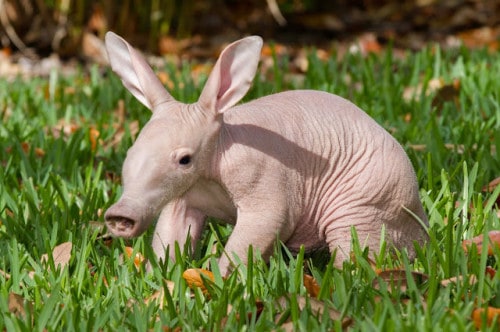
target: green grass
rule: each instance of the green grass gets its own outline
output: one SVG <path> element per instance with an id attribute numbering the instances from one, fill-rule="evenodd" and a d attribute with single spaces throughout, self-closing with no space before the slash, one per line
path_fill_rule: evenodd
<path id="1" fill-rule="evenodd" d="M 127 150 L 133 140 L 128 123 L 138 120 L 142 127 L 151 114 L 126 92 L 114 74 L 102 75 L 97 69 L 68 78 L 53 74 L 49 79 L 11 80 L 0 79 L 0 253 L 0 270 L 10 274 L 10 279 L 0 275 L 0 330 L 40 331 L 67 330 L 155 330 L 180 328 L 187 331 L 210 330 L 253 330 L 264 331 L 291 326 L 304 331 L 341 329 L 342 322 L 315 311 L 301 280 L 305 269 L 313 274 L 321 286 L 319 298 L 326 308 L 334 309 L 352 320 L 352 330 L 475 330 L 470 314 L 474 308 L 488 305 L 499 306 L 500 277 L 485 278 L 486 265 L 498 269 L 498 249 L 492 258 L 485 251 L 464 253 L 461 240 L 500 228 L 494 205 L 499 192 L 484 193 L 482 187 L 499 175 L 500 166 L 500 56 L 483 51 L 455 50 L 447 51 L 431 48 L 396 59 L 390 51 L 378 56 L 349 55 L 338 61 L 334 55 L 326 62 L 310 55 L 308 72 L 301 84 L 287 78 L 288 59 L 283 58 L 255 83 L 247 99 L 287 89 L 306 88 L 325 90 L 351 99 L 391 132 L 405 147 L 416 169 L 424 207 L 430 218 L 430 242 L 419 251 L 416 262 L 408 262 L 404 253 L 396 260 L 383 253 L 376 259 L 379 268 L 399 267 L 404 270 L 406 289 L 382 281 L 359 249 L 355 250 L 356 262 L 345 263 L 342 270 L 334 269 L 328 259 L 294 257 L 278 247 L 268 266 L 254 252 L 255 261 L 223 280 L 214 268 L 216 280 L 209 288 L 209 296 L 188 289 L 181 275 L 186 268 L 215 266 L 215 258 L 209 253 L 217 238 L 227 239 L 230 229 L 216 224 L 207 230 L 198 251 L 191 257 L 176 247 L 177 263 L 157 264 L 149 245 L 151 232 L 128 244 L 118 239 L 107 245 L 92 221 L 102 221 L 102 212 L 120 196 L 119 172 Z M 403 99 L 405 89 L 419 85 L 426 86 L 437 77 L 448 83 L 459 80 L 460 88 L 449 102 L 437 103 L 434 94 L 417 93 L 413 101 Z M 176 87 L 171 93 L 183 101 L 195 101 L 201 89 L 191 77 L 189 64 L 180 69 L 168 65 L 165 69 Z M 42 263 L 41 256 L 67 240 L 73 243 L 71 259 L 66 268 L 57 268 L 52 260 Z M 153 261 L 153 271 L 137 270 L 132 261 L 120 259 L 126 244 Z M 173 281 L 175 288 L 161 303 L 144 301 L 165 286 L 165 280 Z M 12 292 L 24 299 L 24 316 L 11 312 L 8 298 Z M 54 129 L 62 122 L 73 125 L 74 130 L 67 135 L 55 133 Z M 120 98 L 125 101 L 125 123 L 121 125 L 117 109 Z M 413 279 L 410 271 L 418 271 L 429 277 L 421 283 Z M 443 287 L 441 280 L 458 276 L 467 278 Z M 91 127 L 99 131 L 99 142 L 93 151 Z M 124 137 L 114 146 L 109 146 L 119 127 Z M 308 299 L 304 308 L 300 303 L 301 295 Z M 466 277 L 477 276 L 475 283 Z M 258 316 L 258 302 L 263 308 Z M 426 146 L 415 150 L 414 145 Z"/>

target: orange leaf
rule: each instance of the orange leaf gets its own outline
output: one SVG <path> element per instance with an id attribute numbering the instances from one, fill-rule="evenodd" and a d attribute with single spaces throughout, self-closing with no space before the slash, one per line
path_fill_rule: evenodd
<path id="1" fill-rule="evenodd" d="M 201 276 L 202 274 L 208 279 L 213 282 L 214 278 L 213 273 L 207 270 L 201 269 L 187 269 L 187 270 L 183 272 L 183 277 L 186 281 L 188 285 L 191 289 L 200 288 L 205 295 L 207 291 L 204 281 Z"/>
<path id="2" fill-rule="evenodd" d="M 375 34 L 371 33 L 366 33 L 360 37 L 358 43 L 361 50 L 362 54 L 367 54 L 372 53 L 377 54 L 381 53 L 382 49 L 382 48 L 381 44 L 377 41 L 377 38 Z"/>
<path id="3" fill-rule="evenodd" d="M 309 295 L 316 298 L 318 297 L 320 291 L 320 287 L 317 282 L 315 278 L 309 275 L 305 274 L 304 274 L 303 278 L 303 282 L 306 289 Z"/>
<path id="4" fill-rule="evenodd" d="M 97 129 L 93 128 L 90 128 L 89 133 L 89 137 L 91 145 L 91 150 L 94 151 L 96 150 L 97 144 L 97 140 L 100 135 L 100 133 Z"/>
<path id="5" fill-rule="evenodd" d="M 37 157 L 41 157 L 45 156 L 45 151 L 41 148 L 36 147 L 34 150 L 35 154 Z"/>
<path id="6" fill-rule="evenodd" d="M 487 309 L 481 308 L 477 308 L 473 310 L 472 315 L 472 319 L 477 329 L 481 329 L 484 315 L 486 315 L 486 322 L 488 327 L 491 327 L 492 324 L 496 317 L 497 318 L 500 313 L 500 308 L 490 307 L 485 308 Z M 496 324 L 500 327 L 498 319 L 497 319 Z"/>
<path id="7" fill-rule="evenodd" d="M 490 276 L 488 277 L 493 278 L 495 276 L 496 272 L 496 270 L 490 266 L 486 266 L 485 273 L 485 275 Z"/>
<path id="8" fill-rule="evenodd" d="M 278 55 L 281 55 L 286 53 L 287 51 L 287 47 L 282 44 L 276 44 L 272 45 L 272 46 L 268 44 L 264 44 L 261 51 L 261 56 L 265 57 L 269 57 L 273 55 L 273 52 Z"/>
<path id="9" fill-rule="evenodd" d="M 27 154 L 29 152 L 30 148 L 30 146 L 28 142 L 22 142 L 21 145 L 23 152 Z"/>
<path id="10" fill-rule="evenodd" d="M 138 253 L 136 253 L 133 259 L 134 259 L 134 264 L 136 268 L 139 268 L 140 266 L 144 261 L 145 260 L 142 254 Z M 131 247 L 126 246 L 124 249 L 125 251 L 125 256 L 130 259 L 131 257 L 132 259 L 133 252 L 133 248 Z"/>
<path id="11" fill-rule="evenodd" d="M 468 252 L 470 248 L 473 244 L 477 246 L 477 251 L 480 252 L 482 251 L 483 240 L 483 236 L 481 233 L 481 235 L 474 237 L 474 238 L 462 241 L 462 246 L 465 252 Z M 493 243 L 496 247 L 500 245 L 500 231 L 490 231 L 488 234 L 489 239 L 488 244 L 488 255 L 493 255 L 494 251 L 492 245 Z"/>
<path id="12" fill-rule="evenodd" d="M 481 48 L 487 46 L 489 51 L 493 52 L 498 50 L 498 38 L 500 34 L 500 30 L 490 27 L 483 27 L 465 31 L 458 34 L 458 38 L 469 48 Z"/>

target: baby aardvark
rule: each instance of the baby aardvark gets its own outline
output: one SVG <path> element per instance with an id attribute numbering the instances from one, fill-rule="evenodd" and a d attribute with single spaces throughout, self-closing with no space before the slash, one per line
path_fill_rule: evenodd
<path id="1" fill-rule="evenodd" d="M 277 238 L 293 251 L 304 245 L 308 251 L 328 247 L 331 253 L 336 251 L 336 265 L 349 258 L 352 226 L 356 229 L 361 245 L 375 251 L 379 248 L 382 229 L 389 244 L 400 250 L 406 247 L 410 256 L 414 255 L 414 241 L 421 243 L 428 237 L 415 215 L 425 224 L 429 223 L 419 199 L 417 180 L 410 161 L 397 141 L 372 119 L 352 103 L 338 96 L 324 92 L 303 90 L 278 93 L 236 106 L 251 86 L 258 64 L 262 42 L 260 37 L 248 37 L 235 42 L 226 47 L 215 65 L 197 103 L 187 104 L 176 101 L 165 89 L 143 57 L 123 39 L 109 31 L 106 36 L 106 45 L 112 68 L 121 78 L 126 88 L 142 103 L 152 111 L 152 116 L 127 154 L 123 167 L 123 195 L 105 214 L 106 225 L 113 235 L 128 238 L 138 236 L 158 217 L 152 245 L 160 259 L 164 259 L 166 247 L 178 242 L 182 248 L 189 233 L 195 246 L 200 237 L 208 215 L 235 226 L 218 263 L 222 273 L 228 273 L 234 253 L 245 263 L 250 244 L 267 259 L 271 255 Z"/>

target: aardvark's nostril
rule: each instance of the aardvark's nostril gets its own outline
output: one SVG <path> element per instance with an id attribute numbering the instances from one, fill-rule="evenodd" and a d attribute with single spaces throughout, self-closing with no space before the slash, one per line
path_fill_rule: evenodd
<path id="1" fill-rule="evenodd" d="M 126 231 L 132 229 L 134 225 L 134 221 L 128 218 L 124 217 L 114 217 L 106 220 L 107 226 L 121 232 Z"/>

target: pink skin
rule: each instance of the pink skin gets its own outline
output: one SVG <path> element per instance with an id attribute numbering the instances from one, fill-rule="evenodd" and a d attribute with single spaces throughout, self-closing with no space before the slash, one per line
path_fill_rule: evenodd
<path id="1" fill-rule="evenodd" d="M 128 152 L 123 168 L 123 195 L 104 215 L 111 234 L 128 238 L 141 235 L 159 215 L 152 244 L 159 258 L 164 260 L 166 247 L 178 242 L 182 247 L 189 234 L 194 246 L 199 239 L 207 216 L 235 225 L 219 263 L 221 272 L 228 273 L 234 254 L 245 263 L 249 244 L 259 250 L 264 258 L 269 258 L 277 238 L 294 251 L 302 245 L 311 250 L 326 247 L 335 252 L 337 265 L 349 258 L 352 226 L 356 229 L 361 244 L 376 252 L 380 244 L 381 232 L 385 228 L 385 239 L 397 249 L 407 248 L 410 256 L 414 255 L 413 240 L 422 243 L 427 237 L 424 227 L 428 222 L 419 198 L 416 178 L 410 162 L 400 145 L 381 127 L 352 103 L 335 95 L 316 91 L 293 91 L 270 95 L 242 105 L 235 106 L 248 91 L 256 71 L 262 42 L 259 37 L 248 37 L 231 44 L 223 51 L 210 76 L 197 103 L 188 105 L 175 101 L 164 88 L 141 55 L 122 39 L 112 33 L 107 33 L 106 43 L 112 67 L 132 94 L 154 113 Z"/>

